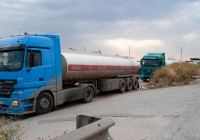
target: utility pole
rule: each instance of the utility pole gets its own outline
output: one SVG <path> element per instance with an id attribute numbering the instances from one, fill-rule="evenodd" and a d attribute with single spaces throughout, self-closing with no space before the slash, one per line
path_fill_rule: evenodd
<path id="1" fill-rule="evenodd" d="M 180 48 L 181 54 L 181 63 L 182 61 L 182 52 L 184 47 L 185 49 L 185 45 L 181 46 L 183 47 L 177 47 Z"/>
<path id="2" fill-rule="evenodd" d="M 84 47 L 84 54 L 85 52 L 85 45 Z"/>

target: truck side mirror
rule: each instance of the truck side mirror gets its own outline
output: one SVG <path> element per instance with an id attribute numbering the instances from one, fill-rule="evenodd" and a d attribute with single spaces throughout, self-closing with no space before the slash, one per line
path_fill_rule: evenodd
<path id="1" fill-rule="evenodd" d="M 142 65 L 142 63 L 143 59 L 140 60 L 140 65 Z"/>
<path id="2" fill-rule="evenodd" d="M 162 65 L 162 59 L 160 59 L 160 65 Z"/>

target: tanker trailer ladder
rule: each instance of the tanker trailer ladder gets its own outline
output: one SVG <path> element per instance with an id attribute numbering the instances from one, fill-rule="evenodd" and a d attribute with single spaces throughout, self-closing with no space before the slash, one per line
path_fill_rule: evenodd
<path id="1" fill-rule="evenodd" d="M 99 118 L 82 115 L 78 115 L 76 119 L 76 124 L 77 130 L 75 130 L 71 132 L 56 138 L 53 140 L 113 140 L 111 136 L 109 135 L 108 130 L 109 128 L 115 124 L 115 122 L 111 119 L 101 119 Z"/>

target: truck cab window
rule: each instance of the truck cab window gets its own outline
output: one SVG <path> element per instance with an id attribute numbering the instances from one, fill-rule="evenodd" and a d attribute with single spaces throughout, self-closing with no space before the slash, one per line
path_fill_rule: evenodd
<path id="1" fill-rule="evenodd" d="M 6 50 L 4 51 L 0 51 L 0 71 L 9 71 L 7 70 L 12 71 L 18 70 L 22 67 L 23 57 L 24 55 L 23 50 Z"/>
<path id="2" fill-rule="evenodd" d="M 31 50 L 27 50 L 26 59 L 26 67 L 37 67 L 42 65 L 42 62 L 41 51 Z"/>

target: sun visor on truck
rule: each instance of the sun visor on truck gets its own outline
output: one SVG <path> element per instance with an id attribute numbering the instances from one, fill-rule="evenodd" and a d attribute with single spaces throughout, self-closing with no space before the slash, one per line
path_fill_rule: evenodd
<path id="1" fill-rule="evenodd" d="M 25 45 L 26 44 L 15 44 L 17 45 L 12 45 L 0 46 L 0 51 L 6 51 L 13 50 L 17 50 L 24 49 Z"/>

